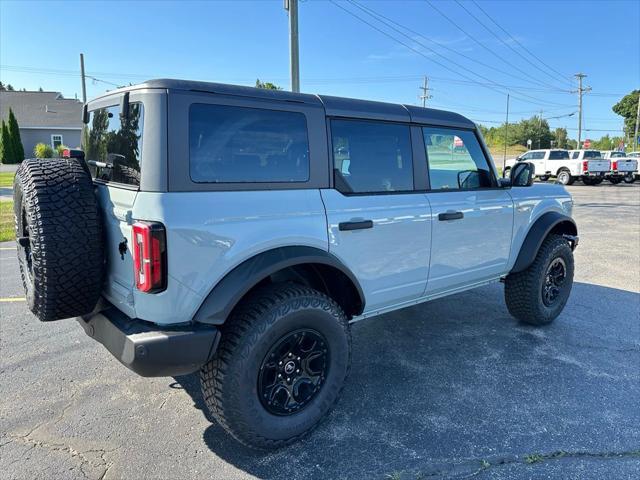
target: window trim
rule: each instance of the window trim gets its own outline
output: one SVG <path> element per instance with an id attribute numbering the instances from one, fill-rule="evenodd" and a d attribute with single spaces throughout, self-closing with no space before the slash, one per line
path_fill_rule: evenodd
<path id="1" fill-rule="evenodd" d="M 309 183 L 311 176 L 311 150 L 309 136 L 309 128 L 306 113 L 290 110 L 282 110 L 270 108 L 264 108 L 253 106 L 249 106 L 229 105 L 216 103 L 192 102 L 188 108 L 188 128 L 187 132 L 188 136 L 187 141 L 189 142 L 188 153 L 189 178 L 194 184 L 205 185 L 235 185 L 239 184 L 256 185 L 300 184 L 300 185 Z M 307 177 L 303 180 L 274 180 L 258 181 L 254 180 L 242 181 L 198 181 L 193 178 L 191 168 L 191 149 L 190 145 L 191 125 L 191 114 L 193 106 L 222 107 L 226 107 L 244 109 L 249 109 L 273 112 L 282 112 L 301 115 L 304 122 L 304 130 L 307 147 L 308 156 L 307 161 Z"/>
<path id="2" fill-rule="evenodd" d="M 463 189 L 459 188 L 455 189 L 432 189 L 430 183 L 427 193 L 442 193 L 480 191 L 502 190 L 506 189 L 498 184 L 495 166 L 488 155 L 487 149 L 485 143 L 482 141 L 477 129 L 471 128 L 451 127 L 432 124 L 420 124 L 421 138 L 427 162 L 427 171 L 430 172 L 429 163 L 429 156 L 424 139 L 423 128 L 435 128 L 456 131 L 463 131 L 472 133 L 476 139 L 486 163 L 489 168 L 490 178 L 493 186 L 489 187 L 467 188 Z"/>
<path id="3" fill-rule="evenodd" d="M 52 134 L 50 135 L 51 141 L 50 143 L 52 148 L 54 149 L 58 148 L 55 145 L 54 141 L 54 137 L 60 137 L 60 145 L 64 145 L 63 135 L 61 134 Z"/>
<path id="4" fill-rule="evenodd" d="M 140 191 L 140 185 L 135 185 L 113 181 L 109 181 L 91 177 L 94 184 L 107 186 L 112 185 L 120 188 L 124 188 L 129 190 Z M 101 109 L 107 109 L 115 107 L 120 108 L 120 102 L 112 104 L 110 103 L 103 105 L 97 106 L 91 110 L 88 110 L 89 118 L 91 113 Z M 145 108 L 144 103 L 140 99 L 135 101 L 130 101 L 129 106 L 129 110 L 133 104 L 140 104 L 142 107 L 142 117 L 143 121 L 142 136 L 144 138 L 144 129 L 145 123 L 144 119 L 145 115 Z M 140 184 L 142 184 L 142 159 L 144 144 L 144 140 L 139 152 L 140 159 L 139 159 L 141 179 Z M 88 123 L 83 125 L 83 129 L 81 131 L 81 143 L 83 138 L 84 128 L 89 125 Z M 85 158 L 85 163 L 89 160 Z M 120 100 L 120 96 L 116 98 Z"/>
<path id="5" fill-rule="evenodd" d="M 362 196 L 385 195 L 402 195 L 420 193 L 424 191 L 417 189 L 416 182 L 420 168 L 416 166 L 416 157 L 413 127 L 416 125 L 409 122 L 402 122 L 398 121 L 352 117 L 332 116 L 327 116 L 327 133 L 329 157 L 330 183 L 330 188 L 335 190 L 345 196 Z M 386 124 L 409 127 L 409 146 L 411 155 L 412 167 L 412 182 L 413 186 L 412 190 L 369 192 L 344 192 L 338 189 L 335 184 L 335 162 L 333 144 L 333 140 L 332 123 L 334 120 L 364 123 L 371 123 Z"/>

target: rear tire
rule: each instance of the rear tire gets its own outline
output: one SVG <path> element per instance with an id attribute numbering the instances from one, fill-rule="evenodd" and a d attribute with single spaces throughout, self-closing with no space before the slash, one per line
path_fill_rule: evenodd
<path id="1" fill-rule="evenodd" d="M 575 179 L 575 178 L 571 176 L 570 171 L 566 169 L 563 169 L 558 172 L 557 177 L 557 181 L 562 184 L 565 185 L 570 185 L 574 183 Z"/>
<path id="2" fill-rule="evenodd" d="M 100 298 L 103 274 L 103 249 L 102 226 L 92 180 L 87 168 L 78 159 L 26 159 L 18 169 L 14 181 L 14 207 L 19 266 L 29 308 L 42 321 L 50 321 L 83 315 L 91 312 Z"/>
<path id="3" fill-rule="evenodd" d="M 623 181 L 628 184 L 631 184 L 635 182 L 636 180 L 636 178 L 634 174 L 632 172 L 631 174 L 627 174 L 623 177 Z"/>
<path id="4" fill-rule="evenodd" d="M 508 310 L 515 318 L 527 324 L 539 326 L 551 323 L 563 310 L 569 297 L 572 288 L 574 269 L 573 253 L 567 241 L 559 235 L 549 235 L 541 246 L 532 265 L 523 271 L 508 275 L 505 282 L 505 299 Z"/>
<path id="5" fill-rule="evenodd" d="M 608 176 L 608 181 L 612 184 L 616 185 L 622 182 L 623 178 L 624 177 L 618 176 L 610 176 L 609 178 Z"/>
<path id="6" fill-rule="evenodd" d="M 263 449 L 277 448 L 293 443 L 314 429 L 338 399 L 350 367 L 351 341 L 347 318 L 337 303 L 325 295 L 310 288 L 293 284 L 275 284 L 261 288 L 252 294 L 235 311 L 222 329 L 222 340 L 214 358 L 201 369 L 201 384 L 204 398 L 209 411 L 222 427 L 241 443 L 252 448 Z"/>
<path id="7" fill-rule="evenodd" d="M 548 175 L 542 175 L 538 177 L 539 180 L 543 182 L 545 182 L 549 180 L 550 176 Z"/>

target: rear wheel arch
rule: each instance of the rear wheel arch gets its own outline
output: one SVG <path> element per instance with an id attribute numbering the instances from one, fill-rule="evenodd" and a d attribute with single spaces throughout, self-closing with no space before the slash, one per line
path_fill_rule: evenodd
<path id="1" fill-rule="evenodd" d="M 325 251 L 314 247 L 300 246 L 292 246 L 272 249 L 256 255 L 242 262 L 228 273 L 214 286 L 197 311 L 193 319 L 196 322 L 217 325 L 223 324 L 242 300 L 256 289 L 270 283 L 279 283 L 292 282 L 307 286 L 326 294 L 337 302 L 349 318 L 358 315 L 364 310 L 365 302 L 364 293 L 354 274 L 336 257 Z"/>
<path id="2" fill-rule="evenodd" d="M 529 230 L 521 247 L 517 258 L 510 272 L 515 273 L 522 271 L 529 267 L 534 261 L 539 250 L 546 238 L 552 235 L 566 235 L 574 237 L 578 234 L 577 226 L 572 218 L 557 212 L 547 212 L 539 217 L 533 224 Z"/>

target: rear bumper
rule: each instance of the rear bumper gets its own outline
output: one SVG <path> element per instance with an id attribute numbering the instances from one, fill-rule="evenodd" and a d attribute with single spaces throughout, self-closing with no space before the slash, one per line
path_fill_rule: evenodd
<path id="1" fill-rule="evenodd" d="M 161 327 L 151 323 L 129 318 L 113 306 L 94 315 L 76 318 L 88 335 L 100 343 L 125 366 L 144 377 L 171 376 L 194 372 L 210 360 L 217 347 L 221 335 L 217 328 L 209 325 L 193 324 L 177 327 Z"/>

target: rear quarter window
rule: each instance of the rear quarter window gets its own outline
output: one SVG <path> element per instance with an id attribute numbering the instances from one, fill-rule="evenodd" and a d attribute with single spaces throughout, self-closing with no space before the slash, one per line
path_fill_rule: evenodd
<path id="1" fill-rule="evenodd" d="M 250 183 L 305 182 L 309 180 L 309 148 L 306 118 L 303 113 L 222 105 L 192 104 L 189 113 L 189 166 L 191 179 L 195 182 L 210 183 Z"/>
<path id="2" fill-rule="evenodd" d="M 119 105 L 90 111 L 89 122 L 84 128 L 83 133 L 82 144 L 92 177 L 99 182 L 116 183 L 138 187 L 140 185 L 142 138 L 144 115 L 143 105 L 139 103 L 130 103 L 128 118 L 121 118 Z"/>
<path id="3" fill-rule="evenodd" d="M 551 151 L 549 157 L 550 160 L 556 160 L 569 159 L 569 155 L 567 151 Z"/>

